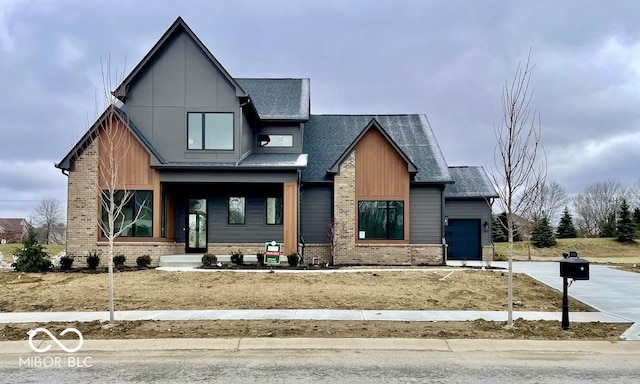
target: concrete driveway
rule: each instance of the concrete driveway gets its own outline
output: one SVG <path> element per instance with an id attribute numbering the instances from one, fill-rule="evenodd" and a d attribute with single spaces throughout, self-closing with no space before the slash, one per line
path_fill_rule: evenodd
<path id="1" fill-rule="evenodd" d="M 640 322 L 640 273 L 628 272 L 605 266 L 590 264 L 590 281 L 578 280 L 573 282 L 568 291 L 569 295 L 603 312 L 624 318 L 636 323 Z M 525 273 L 538 280 L 562 292 L 563 279 L 559 275 L 559 262 L 513 262 L 513 272 Z M 507 268 L 508 262 L 495 262 L 491 265 Z"/>

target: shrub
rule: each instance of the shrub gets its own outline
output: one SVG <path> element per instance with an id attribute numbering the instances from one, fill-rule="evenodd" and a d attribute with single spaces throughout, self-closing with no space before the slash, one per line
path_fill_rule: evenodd
<path id="1" fill-rule="evenodd" d="M 293 253 L 287 256 L 287 258 L 288 264 L 293 267 L 297 266 L 299 261 L 299 256 L 297 253 Z"/>
<path id="2" fill-rule="evenodd" d="M 243 256 L 244 256 L 241 250 L 237 250 L 232 252 L 231 259 L 232 262 L 237 265 L 242 265 L 243 263 Z"/>
<path id="3" fill-rule="evenodd" d="M 217 258 L 215 255 L 208 253 L 207 253 L 202 256 L 201 261 L 204 267 L 209 267 L 217 263 Z"/>
<path id="4" fill-rule="evenodd" d="M 72 256 L 65 255 L 60 258 L 60 268 L 62 271 L 66 271 L 71 270 L 74 259 L 74 257 Z"/>
<path id="5" fill-rule="evenodd" d="M 114 266 L 118 269 L 119 269 L 123 268 L 126 261 L 126 256 L 122 254 L 118 254 L 113 256 L 113 260 Z"/>
<path id="6" fill-rule="evenodd" d="M 265 265 L 264 260 L 264 254 L 261 252 L 257 252 L 256 255 L 259 268 Z"/>
<path id="7" fill-rule="evenodd" d="M 100 263 L 101 252 L 97 251 L 93 250 L 94 251 L 89 251 L 86 261 L 87 265 L 87 268 L 91 270 L 96 270 Z"/>
<path id="8" fill-rule="evenodd" d="M 25 240 L 24 247 L 15 252 L 15 261 L 11 266 L 17 271 L 30 273 L 45 272 L 52 269 L 52 264 L 45 249 L 36 239 L 35 233 L 29 232 L 27 239 Z"/>
<path id="9" fill-rule="evenodd" d="M 149 267 L 149 266 L 151 263 L 151 257 L 148 255 L 143 255 L 136 258 L 136 263 L 139 268 L 144 268 Z"/>

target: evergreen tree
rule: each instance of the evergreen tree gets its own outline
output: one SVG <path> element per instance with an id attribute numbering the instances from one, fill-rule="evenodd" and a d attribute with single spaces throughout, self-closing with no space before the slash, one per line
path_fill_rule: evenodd
<path id="1" fill-rule="evenodd" d="M 563 239 L 564 238 L 577 238 L 577 232 L 572 220 L 572 216 L 571 216 L 567 207 L 565 207 L 564 211 L 559 223 L 557 230 L 557 238 Z"/>
<path id="2" fill-rule="evenodd" d="M 633 218 L 635 223 L 637 235 L 640 235 L 640 208 L 635 208 L 634 212 L 633 213 Z"/>
<path id="3" fill-rule="evenodd" d="M 30 273 L 45 272 L 53 268 L 45 249 L 38 241 L 34 232 L 30 231 L 24 243 L 24 247 L 16 251 L 15 255 L 18 257 L 12 266 L 16 271 Z"/>
<path id="4" fill-rule="evenodd" d="M 623 200 L 619 210 L 619 216 L 617 222 L 617 241 L 627 243 L 634 241 L 635 231 L 635 227 L 629 206 L 626 200 Z"/>
<path id="5" fill-rule="evenodd" d="M 492 221 L 492 241 L 495 242 L 506 242 L 508 239 L 501 221 L 496 217 L 494 217 Z"/>
<path id="6" fill-rule="evenodd" d="M 615 213 L 611 213 L 608 217 L 606 222 L 604 224 L 600 230 L 599 237 L 604 238 L 613 238 L 617 236 L 617 224 L 616 215 Z"/>
<path id="7" fill-rule="evenodd" d="M 541 219 L 537 220 L 532 234 L 531 240 L 534 246 L 539 248 L 546 247 L 553 247 L 556 243 L 556 239 L 547 217 L 542 217 Z"/>

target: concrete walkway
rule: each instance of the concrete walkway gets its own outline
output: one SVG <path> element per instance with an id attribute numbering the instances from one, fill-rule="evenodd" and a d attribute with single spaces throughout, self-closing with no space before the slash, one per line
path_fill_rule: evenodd
<path id="1" fill-rule="evenodd" d="M 640 322 L 640 274 L 600 265 L 590 264 L 590 280 L 577 280 L 569 288 L 568 292 L 570 296 L 600 311 L 628 319 L 634 322 Z M 559 262 L 513 262 L 514 272 L 525 273 L 545 284 L 562 292 L 563 279 L 559 275 Z M 495 262 L 491 265 L 507 268 L 507 262 Z"/>
<path id="2" fill-rule="evenodd" d="M 410 321 L 415 322 L 426 321 L 430 322 L 447 321 L 470 321 L 480 319 L 491 321 L 507 321 L 507 311 L 426 311 L 404 310 L 341 310 L 307 309 L 259 310 L 235 309 L 233 310 L 163 310 L 141 311 L 115 311 L 115 320 L 162 320 L 166 321 L 199 320 L 322 320 L 349 321 Z M 22 312 L 0 313 L 0 323 L 55 322 L 96 321 L 107 321 L 110 313 L 106 312 Z M 601 322 L 624 323 L 629 320 L 613 315 L 600 312 L 574 312 L 569 314 L 571 322 Z M 544 320 L 561 321 L 561 312 L 520 312 L 514 311 L 514 319 L 522 318 L 526 320 Z"/>

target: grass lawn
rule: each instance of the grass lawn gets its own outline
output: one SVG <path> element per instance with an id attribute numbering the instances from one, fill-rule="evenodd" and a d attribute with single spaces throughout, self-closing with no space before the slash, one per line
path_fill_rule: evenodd
<path id="1" fill-rule="evenodd" d="M 558 239 L 556 246 L 549 248 L 536 248 L 532 245 L 526 242 L 520 242 L 514 243 L 514 260 L 528 260 L 530 254 L 531 260 L 544 261 L 559 260 L 562 256 L 562 252 L 573 251 L 577 251 L 579 256 L 588 260 L 593 263 L 616 264 L 640 264 L 640 243 L 626 244 L 622 244 L 611 238 L 579 238 L 575 239 Z M 495 243 L 495 254 L 504 257 L 508 256 L 508 243 Z"/>

